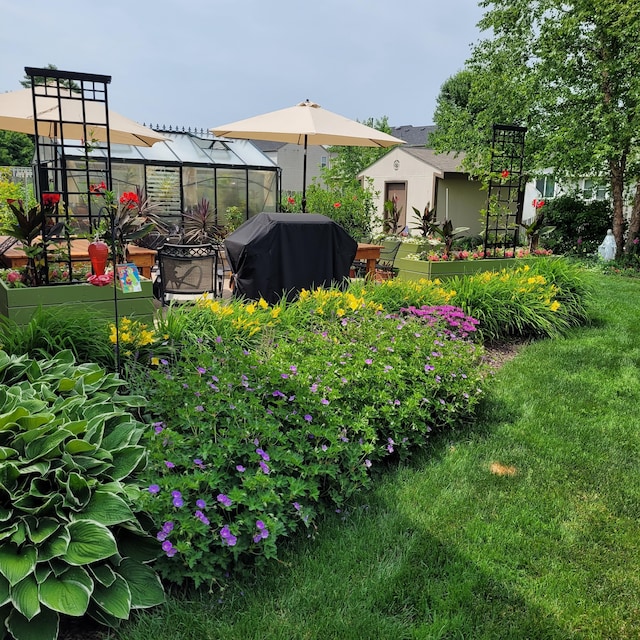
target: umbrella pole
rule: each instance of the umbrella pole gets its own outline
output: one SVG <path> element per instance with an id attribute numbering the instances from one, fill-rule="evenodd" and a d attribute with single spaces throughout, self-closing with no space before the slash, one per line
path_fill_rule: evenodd
<path id="1" fill-rule="evenodd" d="M 307 161 L 307 145 L 308 139 L 305 133 L 304 142 L 303 169 L 303 177 L 302 200 L 302 212 L 306 214 L 306 183 Z"/>

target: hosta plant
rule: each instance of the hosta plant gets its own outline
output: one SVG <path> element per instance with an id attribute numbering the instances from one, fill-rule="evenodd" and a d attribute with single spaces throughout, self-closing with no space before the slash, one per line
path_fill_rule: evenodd
<path id="1" fill-rule="evenodd" d="M 93 364 L 76 365 L 70 351 L 64 351 L 54 358 L 40 361 L 23 356 L 9 356 L 0 350 L 0 616 L 6 632 L 17 640 L 48 640 L 57 638 L 60 616 L 89 616 L 111 627 L 128 618 L 132 609 L 156 605 L 163 601 L 163 589 L 154 571 L 147 564 L 156 556 L 133 505 L 139 490 L 129 477 L 145 465 L 146 451 L 139 443 L 143 427 L 126 409 L 140 404 L 142 399 L 117 395 L 122 381 Z"/>

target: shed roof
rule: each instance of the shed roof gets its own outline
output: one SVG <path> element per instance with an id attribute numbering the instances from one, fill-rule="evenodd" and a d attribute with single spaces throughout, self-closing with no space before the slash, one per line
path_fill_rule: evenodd
<path id="1" fill-rule="evenodd" d="M 451 173 L 465 173 L 460 167 L 465 154 L 461 153 L 457 154 L 453 152 L 445 153 L 438 153 L 431 149 L 416 147 L 403 147 L 401 150 L 444 172 Z"/>

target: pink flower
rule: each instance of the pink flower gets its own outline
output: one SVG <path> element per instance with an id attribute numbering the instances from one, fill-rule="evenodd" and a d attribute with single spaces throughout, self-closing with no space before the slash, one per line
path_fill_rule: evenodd
<path id="1" fill-rule="evenodd" d="M 17 271 L 9 271 L 6 276 L 7 280 L 9 283 L 13 283 L 18 282 L 22 280 L 22 278 L 21 274 Z"/>

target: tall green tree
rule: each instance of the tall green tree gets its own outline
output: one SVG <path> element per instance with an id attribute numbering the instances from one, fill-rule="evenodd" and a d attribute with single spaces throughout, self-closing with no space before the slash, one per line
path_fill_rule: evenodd
<path id="1" fill-rule="evenodd" d="M 34 145 L 32 137 L 25 134 L 9 131 L 0 130 L 0 166 L 31 166 L 34 152 Z"/>
<path id="2" fill-rule="evenodd" d="M 613 227 L 619 255 L 624 247 L 625 222 L 623 211 L 626 197 L 635 192 L 627 239 L 629 244 L 640 231 L 640 76 L 637 70 L 640 57 L 640 4 L 635 0 L 483 0 L 479 3 L 487 9 L 478 26 L 489 36 L 477 44 L 463 71 L 442 86 L 434 118 L 439 130 L 429 139 L 436 149 L 465 151 L 468 155 L 465 163 L 468 169 L 485 172 L 490 154 L 491 124 L 497 123 L 527 126 L 527 168 L 532 171 L 550 168 L 560 177 L 573 178 L 586 175 L 600 178 L 609 183 L 614 214 Z"/>
<path id="3" fill-rule="evenodd" d="M 387 153 L 390 149 L 377 147 L 332 146 L 328 149 L 333 155 L 330 165 L 322 170 L 322 175 L 324 182 L 332 187 L 348 187 L 353 185 L 357 180 L 358 173 Z M 379 119 L 370 118 L 362 123 L 379 131 L 391 134 L 391 128 L 388 123 L 388 117 L 384 116 Z"/>
<path id="4" fill-rule="evenodd" d="M 80 91 L 80 87 L 74 80 L 62 79 L 60 82 L 60 86 L 65 87 L 74 91 Z M 30 88 L 32 84 L 31 77 L 25 73 L 23 78 L 19 83 L 25 88 Z M 44 76 L 35 76 L 34 78 L 36 86 L 45 84 L 45 80 Z M 43 69 L 53 70 L 54 71 L 58 70 L 58 66 L 51 64 L 47 64 Z"/>

